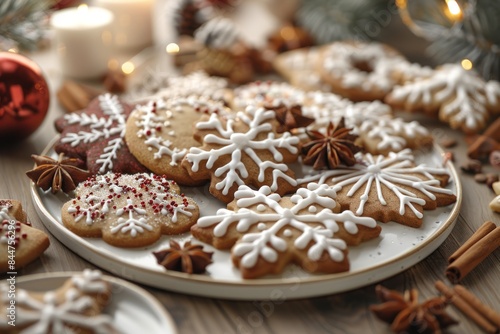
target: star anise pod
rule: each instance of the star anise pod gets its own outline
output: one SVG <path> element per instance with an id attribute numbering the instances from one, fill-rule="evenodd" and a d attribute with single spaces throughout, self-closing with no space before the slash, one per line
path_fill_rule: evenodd
<path id="1" fill-rule="evenodd" d="M 278 106 L 268 105 L 264 106 L 267 110 L 271 110 L 275 111 L 276 116 L 275 117 L 279 124 L 277 131 L 279 133 L 290 131 L 299 128 L 306 127 L 314 122 L 314 119 L 306 116 L 302 115 L 302 107 L 299 105 L 294 105 L 289 107 L 283 104 L 276 105 Z"/>
<path id="2" fill-rule="evenodd" d="M 380 285 L 376 285 L 376 293 L 383 304 L 371 305 L 370 310 L 380 319 L 391 324 L 391 329 L 396 333 L 417 333 L 421 334 L 432 333 L 441 333 L 441 330 L 451 325 L 459 323 L 446 313 L 445 309 L 447 305 L 445 297 L 435 297 L 427 300 L 422 303 L 418 303 L 418 293 L 416 289 L 407 290 L 403 295 L 396 291 L 388 289 Z"/>
<path id="3" fill-rule="evenodd" d="M 335 169 L 339 164 L 344 164 L 348 166 L 352 166 L 356 163 L 355 154 L 362 149 L 354 143 L 359 136 L 350 133 L 351 129 L 345 127 L 343 117 L 336 125 L 331 121 L 326 130 L 326 135 L 316 130 L 307 130 L 306 132 L 310 140 L 302 146 L 303 163 L 307 165 L 312 165 L 314 169 Z"/>
<path id="4" fill-rule="evenodd" d="M 168 270 L 180 271 L 191 274 L 196 273 L 203 273 L 208 265 L 212 262 L 212 257 L 213 253 L 204 251 L 202 245 L 192 245 L 190 241 L 184 243 L 182 248 L 179 243 L 174 240 L 170 240 L 170 248 L 153 253 L 157 260 L 158 264 L 162 265 Z"/>
<path id="5" fill-rule="evenodd" d="M 64 154 L 60 154 L 57 161 L 47 156 L 31 155 L 37 166 L 32 170 L 26 172 L 26 175 L 38 186 L 44 190 L 48 190 L 50 187 L 52 193 L 56 193 L 61 189 L 64 193 L 68 193 L 76 188 L 79 183 L 85 181 L 91 174 L 91 173 L 80 168 L 84 164 L 81 159 L 73 158 L 64 158 Z"/>

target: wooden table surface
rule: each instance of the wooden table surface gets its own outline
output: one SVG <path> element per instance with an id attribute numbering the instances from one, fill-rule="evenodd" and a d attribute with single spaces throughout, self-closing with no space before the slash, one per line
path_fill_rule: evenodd
<path id="1" fill-rule="evenodd" d="M 374 317 L 367 307 L 378 302 L 374 290 L 375 284 L 366 287 L 343 293 L 314 298 L 276 302 L 248 301 L 236 301 L 206 298 L 181 294 L 144 286 L 149 292 L 153 293 L 171 314 L 180 333 L 389 333 L 388 326 Z M 462 206 L 457 222 L 450 235 L 436 251 L 416 265 L 380 283 L 389 288 L 401 291 L 412 288 L 418 289 L 421 300 L 438 295 L 433 283 L 438 279 L 446 281 L 444 274 L 448 256 L 470 237 L 473 232 L 487 219 L 500 225 L 500 216 L 489 209 L 488 204 L 495 194 L 485 185 L 476 183 L 471 176 L 459 172 L 464 191 Z M 19 143 L 5 143 L 0 149 L 0 198 L 20 199 L 33 226 L 48 232 L 37 215 L 30 194 L 30 181 L 24 174 L 34 166 L 30 154 L 40 154 L 55 134 L 53 120 L 64 113 L 55 99 L 55 93 L 61 82 L 61 76 L 50 50 L 45 50 L 32 55 L 33 59 L 39 63 L 47 76 L 53 97 L 48 115 L 41 127 L 28 139 Z M 496 250 L 461 282 L 485 303 L 500 311 L 500 251 Z M 37 260 L 18 272 L 19 276 L 48 272 L 81 270 L 96 267 L 71 251 L 50 234 L 50 248 Z M 466 159 L 466 147 L 463 134 L 449 129 L 444 125 L 430 119 L 420 119 L 433 133 L 437 141 L 445 136 L 457 139 L 459 145 L 451 150 L 455 153 L 457 167 Z M 454 308 L 448 307 L 449 313 L 460 321 L 459 325 L 450 328 L 446 333 L 480 333 L 479 328 Z M 99 268 L 106 273 L 105 268 Z"/>

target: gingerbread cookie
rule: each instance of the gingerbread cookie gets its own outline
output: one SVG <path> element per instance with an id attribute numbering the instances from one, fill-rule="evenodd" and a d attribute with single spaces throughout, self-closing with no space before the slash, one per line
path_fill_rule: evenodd
<path id="1" fill-rule="evenodd" d="M 84 270 L 81 274 L 77 274 L 66 280 L 64 284 L 56 290 L 41 292 L 22 289 L 16 289 L 15 296 L 15 327 L 11 324 L 6 312 L 2 312 L 0 319 L 0 331 L 5 334 L 26 333 L 117 333 L 112 317 L 103 313 L 111 297 L 111 285 L 103 279 L 99 271 Z M 2 310 L 8 308 L 9 304 L 13 299 L 8 296 L 9 290 L 5 283 L 0 289 Z"/>
<path id="2" fill-rule="evenodd" d="M 48 237 L 44 232 L 32 227 L 26 220 L 26 214 L 22 209 L 20 202 L 13 200 L 0 200 L 0 221 L 1 225 L 0 248 L 0 272 L 14 272 L 32 262 L 42 254 L 48 247 L 50 243 Z"/>
<path id="3" fill-rule="evenodd" d="M 172 75 L 170 72 L 166 73 L 155 71 L 147 74 L 141 82 L 142 87 L 138 87 L 134 90 L 135 94 L 129 98 L 135 101 L 143 101 L 147 102 L 151 100 L 158 99 L 170 100 L 181 97 L 196 96 L 204 96 L 214 101 L 220 101 L 224 102 L 230 96 L 229 83 L 227 79 L 219 77 L 210 76 L 205 72 L 200 70 L 184 75 Z"/>
<path id="4" fill-rule="evenodd" d="M 289 263 L 295 263 L 310 272 L 335 273 L 349 270 L 349 262 L 347 256 L 347 245 L 355 245 L 378 236 L 381 229 L 372 218 L 357 217 L 350 211 L 338 212 L 340 208 L 337 204 L 335 191 L 328 186 L 311 183 L 305 188 L 300 188 L 292 197 L 282 197 L 274 192 L 267 186 L 254 190 L 245 185 L 241 185 L 235 195 L 235 200 L 228 205 L 228 209 L 219 209 L 216 215 L 201 217 L 191 230 L 193 236 L 220 249 L 231 249 L 233 264 L 240 269 L 243 278 L 255 278 L 269 274 L 280 274 Z"/>
<path id="5" fill-rule="evenodd" d="M 353 41 L 339 41 L 328 45 L 323 48 L 321 58 L 318 67 L 318 71 L 321 75 L 323 80 L 331 85 L 332 91 L 353 101 L 381 100 L 392 90 L 396 82 L 392 75 L 392 70 L 394 63 L 404 60 L 404 57 L 396 50 L 386 45 L 374 42 L 368 43 Z"/>
<path id="6" fill-rule="evenodd" d="M 84 111 L 67 114 L 55 121 L 56 130 L 62 134 L 54 146 L 54 150 L 58 153 L 64 153 L 67 157 L 79 158 L 85 161 L 88 170 L 93 174 L 103 174 L 109 171 L 113 172 L 130 173 L 146 172 L 147 170 L 129 151 L 124 138 L 126 121 L 133 107 L 119 100 L 116 95 L 104 94 L 94 99 Z"/>
<path id="7" fill-rule="evenodd" d="M 289 51 L 279 54 L 273 59 L 273 68 L 292 85 L 300 89 L 307 91 L 323 91 L 327 92 L 331 91 L 330 85 L 325 82 L 317 70 L 317 64 L 320 60 L 322 49 L 322 47 L 312 47 L 308 48 L 303 48 Z"/>
<path id="8" fill-rule="evenodd" d="M 386 154 L 392 151 L 398 151 L 408 148 L 418 148 L 432 144 L 433 138 L 427 129 L 416 121 L 412 121 L 408 122 L 400 118 L 394 117 L 391 108 L 387 105 L 378 101 L 353 103 L 346 105 L 340 104 L 336 95 L 328 93 L 316 92 L 312 92 L 308 94 L 308 103 L 304 105 L 302 109 L 304 115 L 314 118 L 315 121 L 311 128 L 324 132 L 331 122 L 337 122 L 343 118 L 347 127 L 352 129 L 352 133 L 359 136 L 357 144 L 361 146 L 367 151 L 373 154 Z"/>
<path id="9" fill-rule="evenodd" d="M 178 186 L 172 181 L 168 180 L 164 177 L 145 173 L 129 175 L 114 173 L 109 173 L 102 175 L 97 175 L 80 184 L 75 191 L 76 197 L 64 204 L 61 210 L 63 223 L 69 230 L 82 237 L 100 237 L 109 244 L 120 247 L 138 247 L 150 245 L 155 242 L 164 234 L 177 234 L 185 232 L 195 223 L 199 216 L 199 210 L 197 205 L 192 199 L 181 194 Z"/>
<path id="10" fill-rule="evenodd" d="M 357 144 L 364 147 L 364 149 L 374 154 L 386 154 L 391 151 L 399 151 L 406 148 L 416 148 L 429 145 L 433 142 L 433 138 L 427 129 L 415 121 L 407 122 L 400 118 L 394 118 L 391 107 L 378 101 L 354 103 L 335 94 L 321 91 L 305 92 L 286 83 L 270 82 L 255 82 L 250 84 L 236 88 L 231 104 L 236 110 L 241 110 L 244 106 L 253 105 L 269 107 L 284 105 L 289 107 L 300 106 L 302 115 L 316 120 L 308 128 L 325 132 L 330 122 L 337 122 L 343 117 L 347 127 L 352 128 L 353 133 L 360 136 Z"/>
<path id="11" fill-rule="evenodd" d="M 401 224 L 413 227 L 421 226 L 423 218 L 423 210 L 431 210 L 441 206 L 446 206 L 455 202 L 457 198 L 450 189 L 444 188 L 448 181 L 449 175 L 446 169 L 439 167 L 430 167 L 423 164 L 415 165 L 414 158 L 409 148 L 397 153 L 392 152 L 387 156 L 374 156 L 370 154 L 357 154 L 358 163 L 351 167 L 342 167 L 317 173 L 298 180 L 299 184 L 307 184 L 313 182 L 330 185 L 337 193 L 337 200 L 343 209 L 351 210 L 360 216 L 369 216 L 382 222 L 394 221 Z"/>
<path id="12" fill-rule="evenodd" d="M 181 161 L 189 149 L 199 144 L 193 137 L 193 125 L 204 114 L 216 113 L 220 115 L 227 113 L 228 109 L 222 103 L 213 101 L 205 97 L 191 97 L 184 98 L 180 97 L 172 100 L 156 100 L 144 105 L 137 106 L 127 121 L 125 137 L 130 151 L 137 159 L 141 163 L 153 172 L 160 175 L 164 175 L 180 184 L 192 186 L 200 183 L 193 179 L 181 165 Z"/>
<path id="13" fill-rule="evenodd" d="M 492 113 L 498 110 L 498 100 L 494 98 L 500 96 L 500 85 L 488 84 L 473 70 L 467 71 L 457 64 L 446 64 L 437 68 L 431 76 L 417 79 L 400 86 L 396 86 L 392 92 L 386 97 L 385 101 L 395 108 L 401 109 L 412 112 L 420 111 L 432 115 L 438 115 L 440 120 L 449 124 L 452 128 L 461 130 L 466 133 L 476 133 L 485 127 Z"/>
<path id="14" fill-rule="evenodd" d="M 277 124 L 275 111 L 249 106 L 245 112 L 238 112 L 235 118 L 228 119 L 215 114 L 206 117 L 196 124 L 195 138 L 201 142 L 203 146 L 191 148 L 185 157 L 182 163 L 194 180 L 211 180 L 210 193 L 219 199 L 227 203 L 233 200 L 235 192 L 240 185 L 244 184 L 258 188 L 264 185 L 269 185 L 272 190 L 282 195 L 295 190 L 296 184 L 293 171 L 286 165 L 297 160 L 299 152 L 298 147 L 299 139 L 287 132 L 277 135 L 276 130 Z"/>

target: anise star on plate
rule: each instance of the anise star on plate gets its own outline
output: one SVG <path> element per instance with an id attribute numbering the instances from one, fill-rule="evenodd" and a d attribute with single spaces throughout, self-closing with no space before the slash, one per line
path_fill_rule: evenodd
<path id="1" fill-rule="evenodd" d="M 307 130 L 306 132 L 310 140 L 302 146 L 303 163 L 307 165 L 312 165 L 314 169 L 318 170 L 323 169 L 334 169 L 341 164 L 351 166 L 356 163 L 355 154 L 362 149 L 354 143 L 359 136 L 350 133 L 351 129 L 345 127 L 343 118 L 336 124 L 330 122 L 325 133 L 315 130 Z"/>
<path id="2" fill-rule="evenodd" d="M 75 189 L 78 183 L 85 181 L 91 174 L 87 171 L 79 168 L 84 164 L 82 160 L 75 158 L 64 158 L 64 154 L 60 154 L 57 161 L 47 156 L 31 155 L 37 166 L 32 170 L 26 172 L 26 175 L 38 186 L 44 190 L 48 190 L 50 187 L 52 193 L 56 193 L 61 189 L 64 193 L 68 193 Z"/>
<path id="3" fill-rule="evenodd" d="M 445 298 L 441 297 L 435 297 L 427 300 L 422 303 L 418 303 L 418 293 L 416 289 L 408 290 L 403 294 L 393 290 L 388 289 L 380 285 L 376 285 L 376 294 L 383 303 L 376 305 L 371 305 L 370 310 L 381 320 L 391 324 L 391 329 L 396 333 L 405 333 L 409 334 L 414 333 L 424 334 L 429 333 L 441 333 L 441 330 L 451 325 L 459 323 L 445 312 L 445 308 L 447 305 Z"/>
<path id="4" fill-rule="evenodd" d="M 181 271 L 189 274 L 198 273 L 203 273 L 208 265 L 212 263 L 212 257 L 213 253 L 204 251 L 202 245 L 193 245 L 190 241 L 186 241 L 182 248 L 179 243 L 174 240 L 170 240 L 170 248 L 153 253 L 157 260 L 158 264 L 162 265 L 168 270 Z"/>
<path id="5" fill-rule="evenodd" d="M 276 116 L 275 117 L 279 124 L 277 131 L 279 133 L 290 131 L 294 129 L 306 127 L 314 122 L 314 119 L 303 115 L 302 112 L 302 107 L 299 105 L 287 106 L 283 104 L 280 104 L 276 106 L 266 105 L 265 107 L 266 109 L 275 111 Z"/>

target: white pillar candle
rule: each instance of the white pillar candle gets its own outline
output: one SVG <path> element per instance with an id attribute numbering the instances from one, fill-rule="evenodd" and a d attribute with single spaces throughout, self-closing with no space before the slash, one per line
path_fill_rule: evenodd
<path id="1" fill-rule="evenodd" d="M 111 44 L 111 25 L 113 21 L 113 14 L 108 10 L 102 8 L 92 7 L 82 5 L 77 8 L 70 8 L 57 11 L 53 13 L 50 22 L 55 35 L 55 47 L 59 57 L 62 74 L 69 77 L 80 79 L 94 79 L 104 74 L 107 70 Z"/>
<path id="2" fill-rule="evenodd" d="M 139 51 L 139 50 L 151 45 L 153 40 L 153 24 L 152 15 L 154 4 L 154 0 L 94 0 L 94 5 L 110 10 L 114 15 L 115 19 L 112 26 L 113 45 L 118 49 Z"/>

